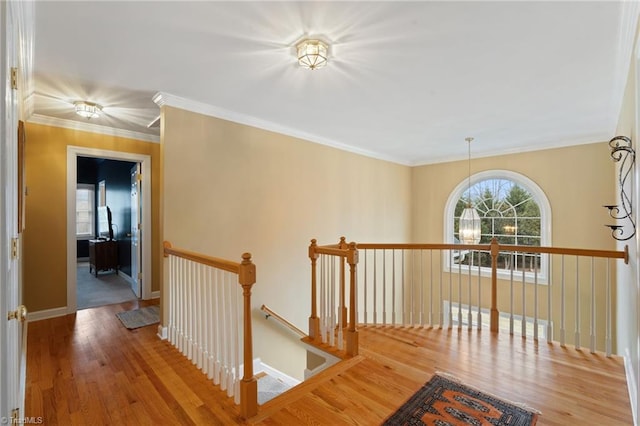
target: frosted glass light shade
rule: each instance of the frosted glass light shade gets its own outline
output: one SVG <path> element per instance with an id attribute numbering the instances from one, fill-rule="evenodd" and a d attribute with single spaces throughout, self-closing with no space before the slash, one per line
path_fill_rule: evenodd
<path id="1" fill-rule="evenodd" d="M 83 101 L 78 101 L 74 103 L 76 113 L 79 115 L 88 119 L 94 118 L 99 116 L 102 110 L 102 106 L 91 102 Z"/>
<path id="2" fill-rule="evenodd" d="M 464 209 L 459 219 L 459 234 L 461 243 L 466 244 L 477 244 L 480 242 L 481 234 L 481 225 L 480 218 L 477 212 L 473 207 L 470 206 Z"/>
<path id="3" fill-rule="evenodd" d="M 298 63 L 301 66 L 312 70 L 324 67 L 327 63 L 328 51 L 328 45 L 319 40 L 304 40 L 296 46 L 297 50 Z"/>

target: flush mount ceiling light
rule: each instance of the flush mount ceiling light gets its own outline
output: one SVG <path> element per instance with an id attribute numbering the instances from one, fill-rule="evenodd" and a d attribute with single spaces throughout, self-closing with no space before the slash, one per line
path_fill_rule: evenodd
<path id="1" fill-rule="evenodd" d="M 84 101 L 77 101 L 73 103 L 75 107 L 75 112 L 79 115 L 88 119 L 94 118 L 99 116 L 102 110 L 102 106 L 92 102 Z"/>
<path id="2" fill-rule="evenodd" d="M 298 43 L 296 47 L 298 62 L 300 66 L 312 70 L 324 67 L 326 65 L 328 56 L 328 45 L 320 40 L 314 39 L 305 39 Z"/>

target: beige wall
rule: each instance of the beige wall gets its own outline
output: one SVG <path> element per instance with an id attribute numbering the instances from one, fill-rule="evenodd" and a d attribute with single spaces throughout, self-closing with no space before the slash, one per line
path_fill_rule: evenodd
<path id="1" fill-rule="evenodd" d="M 619 353 L 625 356 L 630 370 L 626 373 L 630 381 L 630 393 L 633 410 L 637 420 L 640 397 L 638 390 L 640 383 L 640 268 L 640 257 L 638 226 L 636 226 L 636 237 L 628 242 L 630 254 L 630 268 L 625 268 L 619 276 L 617 305 L 618 309 L 618 316 L 617 321 L 618 327 L 617 344 Z M 640 109 L 638 102 L 638 54 L 633 54 L 622 107 L 617 128 L 616 135 L 623 135 L 631 138 L 633 142 L 633 148 L 638 152 L 638 142 L 640 135 L 637 123 L 637 119 Z M 638 163 L 636 159 L 635 171 L 633 181 L 629 186 L 629 191 L 632 195 L 634 215 L 637 224 L 639 219 L 640 199 L 640 177 L 638 171 Z M 638 38 L 636 33 L 636 47 Z"/>
<path id="2" fill-rule="evenodd" d="M 603 142 L 571 147 L 509 155 L 472 159 L 472 174 L 488 170 L 502 169 L 522 174 L 537 184 L 548 198 L 552 212 L 552 230 L 551 245 L 558 247 L 607 249 L 617 249 L 608 229 L 603 224 L 612 222 L 602 205 L 616 201 L 613 174 L 614 166 L 609 156 L 608 144 Z M 413 241 L 418 242 L 438 242 L 444 239 L 444 210 L 448 197 L 455 187 L 467 178 L 468 172 L 468 161 L 459 161 L 412 168 L 413 204 L 412 210 L 413 230 Z M 506 311 L 510 301 L 507 282 L 500 282 L 498 288 L 498 310 Z M 597 298 L 599 306 L 603 306 L 605 298 L 604 274 L 606 269 L 603 263 L 597 272 L 598 292 Z M 572 301 L 565 306 L 567 318 L 567 343 L 573 342 L 573 322 L 575 308 Z M 560 285 L 553 287 L 553 317 L 557 327 L 560 322 Z M 546 315 L 547 286 L 539 286 L 538 298 L 543 301 L 538 315 Z M 483 305 L 489 306 L 490 294 L 489 279 L 484 279 L 483 284 Z M 604 321 L 598 321 L 598 347 L 604 351 Z M 590 300 L 586 291 L 581 291 L 582 314 L 589 312 Z M 582 262 L 580 273 L 582 277 L 590 277 L 588 262 Z M 552 267 L 555 282 L 559 282 L 560 266 L 557 260 Z M 583 329 L 582 345 L 588 344 L 589 329 L 586 323 Z M 573 286 L 567 286 L 566 291 L 567 300 L 573 301 L 575 293 Z M 534 298 L 533 288 L 529 286 L 526 297 L 530 304 Z M 528 307 L 528 315 L 533 317 L 533 307 Z M 475 289 L 472 293 L 472 304 L 476 300 Z M 449 280 L 445 273 L 445 281 Z"/>
<path id="3" fill-rule="evenodd" d="M 405 241 L 410 240 L 411 168 L 357 155 L 290 137 L 169 107 L 163 107 L 164 211 L 164 238 L 175 246 L 238 261 L 242 252 L 250 251 L 257 266 L 257 281 L 253 293 L 254 355 L 274 367 L 301 380 L 307 355 L 294 336 L 272 320 L 268 321 L 257 311 L 262 304 L 267 305 L 306 332 L 310 311 L 310 267 L 307 250 L 311 237 L 323 244 L 336 243 L 341 235 L 355 241 Z"/>
<path id="4" fill-rule="evenodd" d="M 160 167 L 159 160 L 160 148 L 159 144 L 30 123 L 26 123 L 26 183 L 28 191 L 25 209 L 26 216 L 23 240 L 24 271 L 23 280 L 24 303 L 32 312 L 58 308 L 66 306 L 67 284 L 67 235 L 66 231 L 67 147 L 74 146 L 149 155 L 152 159 L 152 239 L 153 243 L 152 257 L 153 291 L 160 290 L 160 261 L 159 218 L 157 214 L 159 207 L 159 185 L 153 178 L 159 174 Z"/>

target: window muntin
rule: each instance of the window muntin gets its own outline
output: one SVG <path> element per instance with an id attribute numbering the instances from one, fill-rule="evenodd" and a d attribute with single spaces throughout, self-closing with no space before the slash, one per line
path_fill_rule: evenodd
<path id="1" fill-rule="evenodd" d="M 89 239 L 95 237 L 95 189 L 94 185 L 88 184 L 77 184 L 76 195 L 76 235 L 77 239 Z"/>
<path id="2" fill-rule="evenodd" d="M 550 245 L 550 228 L 551 214 L 547 198 L 537 185 L 524 176 L 509 171 L 493 170 L 472 175 L 470 188 L 467 180 L 460 183 L 450 195 L 445 211 L 445 241 L 458 243 L 458 220 L 468 201 L 475 207 L 481 219 L 481 244 L 489 244 L 494 236 L 499 243 L 528 246 Z M 547 256 L 536 254 L 522 254 L 500 253 L 498 260 L 498 273 L 500 278 L 509 279 L 513 267 L 514 279 L 522 279 L 523 272 L 527 282 L 547 283 L 548 277 L 548 263 Z M 490 253 L 466 250 L 462 249 L 445 260 L 445 269 L 454 271 L 462 269 L 468 270 L 470 263 L 475 270 L 480 265 L 482 275 L 488 275 L 491 265 Z"/>

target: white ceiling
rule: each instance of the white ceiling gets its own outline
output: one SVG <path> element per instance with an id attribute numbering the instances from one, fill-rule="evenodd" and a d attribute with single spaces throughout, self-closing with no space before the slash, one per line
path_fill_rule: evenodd
<path id="1" fill-rule="evenodd" d="M 614 135 L 635 32 L 635 16 L 625 2 L 486 2 L 482 1 L 462 2 L 161 2 L 67 2 L 41 1 L 36 3 L 34 120 L 86 124 L 87 120 L 75 115 L 72 103 L 84 99 L 104 105 L 104 116 L 90 120 L 90 124 L 158 136 L 158 129 L 146 128 L 160 113 L 152 98 L 158 92 L 219 111 L 219 115 L 404 164 L 423 164 L 467 157 L 465 137 L 474 136 L 473 156 L 490 155 L 609 140 Z M 330 43 L 330 62 L 324 70 L 308 71 L 296 66 L 292 45 L 304 35 L 320 36 Z"/>

